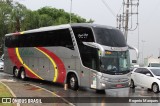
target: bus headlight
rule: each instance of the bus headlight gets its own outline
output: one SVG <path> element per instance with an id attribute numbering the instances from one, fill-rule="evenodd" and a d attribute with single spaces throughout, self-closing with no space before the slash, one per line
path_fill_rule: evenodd
<path id="1" fill-rule="evenodd" d="M 101 86 L 104 87 L 107 85 L 105 83 L 101 83 Z"/>

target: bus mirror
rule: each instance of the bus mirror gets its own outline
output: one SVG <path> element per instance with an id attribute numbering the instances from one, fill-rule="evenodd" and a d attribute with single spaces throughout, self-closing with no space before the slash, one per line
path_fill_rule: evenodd
<path id="1" fill-rule="evenodd" d="M 104 65 L 101 65 L 101 68 L 104 68 Z"/>
<path id="2" fill-rule="evenodd" d="M 97 48 L 100 50 L 101 54 L 101 56 L 105 56 L 105 50 L 102 45 L 99 44 L 94 42 L 82 42 L 84 45 L 98 49 Z"/>
<path id="3" fill-rule="evenodd" d="M 137 63 L 137 60 L 132 60 L 132 63 Z"/>

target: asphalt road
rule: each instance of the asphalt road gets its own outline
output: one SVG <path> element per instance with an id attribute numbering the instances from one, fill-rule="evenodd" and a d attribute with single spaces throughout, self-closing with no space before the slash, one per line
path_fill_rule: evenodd
<path id="1" fill-rule="evenodd" d="M 14 80 L 16 83 L 25 84 L 25 86 L 30 85 L 35 85 L 46 89 L 68 101 L 73 105 L 80 106 L 160 106 L 160 101 L 160 100 L 158 101 L 159 103 L 142 103 L 140 102 L 147 98 L 147 101 L 149 98 L 149 100 L 153 97 L 159 97 L 158 100 L 160 97 L 160 93 L 156 94 L 152 92 L 147 90 L 148 89 L 138 87 L 134 89 L 127 88 L 113 89 L 107 89 L 105 90 L 105 94 L 101 94 L 97 93 L 93 89 L 81 88 L 77 91 L 69 90 L 71 89 L 65 90 L 64 91 L 63 85 L 57 84 L 51 82 L 43 81 L 38 80 L 30 79 L 26 81 L 23 81 L 19 79 L 13 77 L 13 76 L 0 72 L 0 80 L 4 80 L 5 83 L 5 80 Z M 139 101 L 140 103 L 134 103 L 135 101 Z M 127 103 L 122 103 L 123 101 L 123 100 Z M 125 101 L 131 101 L 130 103 Z M 129 96 L 129 99 L 125 99 L 128 98 Z M 109 102 L 107 101 L 110 100 Z M 14 86 L 13 84 L 12 86 Z M 10 88 L 12 88 L 11 86 Z M 152 100 L 154 100 L 153 98 Z M 60 102 L 59 104 L 61 104 Z M 110 103 L 111 102 L 113 103 Z"/>

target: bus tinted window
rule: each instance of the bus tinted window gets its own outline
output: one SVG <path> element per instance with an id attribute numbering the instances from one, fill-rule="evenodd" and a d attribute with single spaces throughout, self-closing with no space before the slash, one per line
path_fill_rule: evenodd
<path id="1" fill-rule="evenodd" d="M 91 28 L 81 27 L 72 27 L 74 34 L 76 38 L 77 42 L 81 44 L 83 42 L 94 42 L 94 39 L 93 34 Z"/>
<path id="2" fill-rule="evenodd" d="M 16 36 L 11 36 L 13 37 L 8 36 L 6 37 L 5 38 L 5 46 L 8 47 L 16 47 L 18 44 L 18 37 Z"/>
<path id="3" fill-rule="evenodd" d="M 74 49 L 70 33 L 69 29 L 62 29 L 58 30 L 48 31 L 43 32 L 31 33 L 26 34 L 18 35 L 7 36 L 5 39 L 5 43 L 6 47 L 34 47 L 51 46 L 61 46 L 66 47 L 72 49 Z"/>
<path id="4" fill-rule="evenodd" d="M 100 28 L 95 27 L 97 28 L 95 28 L 93 27 L 95 33 L 96 41 L 97 43 L 108 46 L 117 47 L 125 47 L 126 45 L 126 43 L 123 35 L 121 31 L 114 29 Z"/>
<path id="5" fill-rule="evenodd" d="M 99 70 L 99 61 L 96 60 L 100 59 L 98 57 L 98 50 L 95 48 L 90 47 L 83 44 L 82 42 L 94 42 L 93 32 L 92 32 L 91 28 L 83 27 L 72 27 L 76 40 L 78 45 L 81 58 L 83 65 L 87 67 L 92 69 L 100 71 Z"/>

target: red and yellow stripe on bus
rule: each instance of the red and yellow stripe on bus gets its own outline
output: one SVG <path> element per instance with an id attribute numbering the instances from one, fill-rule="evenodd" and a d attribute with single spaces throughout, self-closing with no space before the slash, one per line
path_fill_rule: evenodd
<path id="1" fill-rule="evenodd" d="M 53 66 L 54 73 L 53 78 L 53 82 L 55 82 L 64 83 L 66 76 L 66 70 L 64 65 L 61 59 L 52 52 L 48 50 L 43 47 L 34 47 L 34 49 L 38 50 L 40 52 L 46 56 L 44 57 L 47 57 L 49 59 Z M 42 77 L 35 73 L 34 69 L 33 71 L 26 63 L 25 64 L 19 52 L 19 48 L 8 48 L 8 51 L 9 57 L 11 60 L 13 64 L 17 66 L 17 68 L 20 68 L 22 65 L 25 69 L 26 73 L 29 77 L 38 79 L 45 80 Z M 22 31 L 21 33 L 18 34 L 17 32 L 16 35 L 24 34 L 23 33 Z M 43 60 L 42 61 L 43 63 Z"/>

